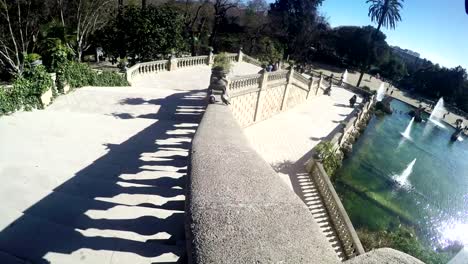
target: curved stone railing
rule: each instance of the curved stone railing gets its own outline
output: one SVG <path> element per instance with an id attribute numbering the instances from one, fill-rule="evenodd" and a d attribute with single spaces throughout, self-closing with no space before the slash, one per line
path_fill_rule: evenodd
<path id="1" fill-rule="evenodd" d="M 329 216 L 340 241 L 347 258 L 348 259 L 352 258 L 365 252 L 362 245 L 352 224 L 347 213 L 342 204 L 329 178 L 322 165 L 314 160 L 310 160 L 308 166 L 311 177 L 319 190 L 322 200 L 326 207 Z"/>
<path id="2" fill-rule="evenodd" d="M 243 89 L 245 89 L 255 87 L 259 87 L 261 74 L 251 74 L 253 75 L 249 75 L 237 76 L 229 80 L 228 89 L 228 91 L 233 92 Z"/>
<path id="3" fill-rule="evenodd" d="M 242 54 L 242 59 L 244 62 L 252 64 L 258 66 L 258 67 L 262 67 L 262 63 L 256 59 L 252 57 L 245 54 Z"/>
<path id="4" fill-rule="evenodd" d="M 158 61 L 154 61 L 150 62 L 138 63 L 131 67 L 127 69 L 126 74 L 127 80 L 130 84 L 139 74 L 157 73 L 163 71 L 168 71 L 169 69 L 169 60 L 162 60 Z"/>
<path id="5" fill-rule="evenodd" d="M 209 63 L 208 60 L 208 56 L 197 56 L 193 57 L 177 58 L 177 67 L 180 68 L 196 66 L 201 65 L 206 65 Z"/>

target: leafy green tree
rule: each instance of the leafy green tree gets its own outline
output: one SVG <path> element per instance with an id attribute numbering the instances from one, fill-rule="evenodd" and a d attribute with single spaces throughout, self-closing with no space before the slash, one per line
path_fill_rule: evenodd
<path id="1" fill-rule="evenodd" d="M 304 60 L 307 53 L 312 45 L 314 37 L 317 32 L 317 20 L 319 16 L 317 13 L 317 8 L 322 2 L 322 0 L 277 0 L 270 5 L 269 17 L 271 21 L 270 26 L 275 38 L 277 38 L 286 48 L 285 53 L 297 61 Z"/>
<path id="2" fill-rule="evenodd" d="M 120 19 L 115 19 L 114 23 L 105 28 L 102 32 L 102 39 L 101 43 L 106 51 L 111 55 L 115 57 L 121 57 L 129 56 L 135 61 L 149 61 L 163 58 L 173 51 L 178 52 L 183 51 L 187 48 L 183 38 L 183 18 L 180 13 L 168 6 L 162 6 L 158 7 L 152 6 L 148 6 L 144 9 L 138 8 L 134 6 L 128 6 L 123 9 L 122 14 Z"/>
<path id="3" fill-rule="evenodd" d="M 381 74 L 381 75 L 387 79 L 394 81 L 392 82 L 397 82 L 399 81 L 408 74 L 406 67 L 406 64 L 405 64 L 400 60 L 395 57 L 390 58 L 388 61 L 380 66 Z"/>
<path id="4" fill-rule="evenodd" d="M 382 26 L 393 29 L 396 27 L 396 23 L 401 20 L 400 10 L 403 8 L 403 4 L 404 0 L 367 0 L 366 3 L 370 4 L 369 9 L 368 15 L 371 19 L 372 22 L 377 22 L 378 25 L 375 33 L 370 41 L 373 42 L 375 39 L 375 35 L 377 35 L 380 30 Z M 357 85 L 359 87 L 365 71 L 369 69 L 371 63 L 367 63 L 366 67 L 361 67 L 361 72 Z"/>

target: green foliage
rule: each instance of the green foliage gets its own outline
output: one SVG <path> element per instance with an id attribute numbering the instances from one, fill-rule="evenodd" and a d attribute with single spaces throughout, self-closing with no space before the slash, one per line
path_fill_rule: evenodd
<path id="1" fill-rule="evenodd" d="M 358 230 L 358 235 L 366 251 L 368 251 L 376 248 L 389 247 L 406 253 L 415 257 L 428 264 L 446 264 L 450 259 L 460 248 L 452 247 L 446 250 L 440 250 L 440 252 L 436 252 L 429 246 L 417 239 L 415 231 L 408 227 L 400 226 L 391 231 L 386 230 L 373 232 L 365 229 Z"/>
<path id="2" fill-rule="evenodd" d="M 232 66 L 232 64 L 229 59 L 226 53 L 221 53 L 217 55 L 216 56 L 214 59 L 213 68 L 217 67 L 222 68 L 225 72 L 229 72 Z"/>
<path id="3" fill-rule="evenodd" d="M 58 78 L 61 85 L 67 84 L 74 88 L 78 88 L 86 86 L 127 86 L 128 84 L 124 76 L 119 75 L 118 73 L 112 72 L 104 72 L 100 74 L 90 68 L 87 64 L 83 63 L 73 62 L 67 62 L 61 70 Z"/>
<path id="4" fill-rule="evenodd" d="M 9 114 L 20 109 L 30 110 L 34 108 L 41 108 L 43 107 L 40 99 L 41 95 L 49 89 L 53 87 L 53 82 L 50 76 L 46 71 L 44 66 L 41 65 L 33 67 L 27 65 L 22 75 L 17 77 L 13 83 L 13 87 L 8 89 L 0 88 L 0 115 Z"/>
<path id="5" fill-rule="evenodd" d="M 258 49 L 255 53 L 257 59 L 263 62 L 268 63 L 274 63 L 281 60 L 283 57 L 283 49 L 279 43 L 278 42 L 274 42 L 271 38 L 265 37 L 260 40 L 260 41 L 258 45 Z"/>
<path id="6" fill-rule="evenodd" d="M 328 141 L 321 141 L 315 148 L 315 150 L 318 156 L 322 161 L 325 170 L 330 177 L 334 177 L 333 176 L 335 172 L 341 165 L 342 159 L 342 155 L 338 153 L 336 149 L 332 143 Z"/>
<path id="7" fill-rule="evenodd" d="M 369 15 L 372 21 L 378 23 L 378 30 L 382 26 L 393 29 L 395 28 L 398 21 L 401 21 L 400 10 L 404 8 L 402 2 L 405 0 L 367 0 L 366 3 L 370 3 L 369 11 Z"/>
<path id="8" fill-rule="evenodd" d="M 133 6 L 126 6 L 123 10 L 121 15 L 100 33 L 102 46 L 107 52 L 116 58 L 130 57 L 134 60 L 144 61 L 157 60 L 171 53 L 172 50 L 179 52 L 186 49 L 186 44 L 182 38 L 183 26 L 183 17 L 173 9 L 165 6 L 148 6 L 144 9 Z"/>

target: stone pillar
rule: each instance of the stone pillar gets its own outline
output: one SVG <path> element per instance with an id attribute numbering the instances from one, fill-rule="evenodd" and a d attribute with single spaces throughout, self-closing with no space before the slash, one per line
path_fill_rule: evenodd
<path id="1" fill-rule="evenodd" d="M 309 96 L 312 90 L 312 87 L 314 79 L 312 75 L 309 80 L 308 90 L 307 93 L 306 100 L 309 99 Z"/>
<path id="2" fill-rule="evenodd" d="M 177 69 L 177 59 L 175 55 L 173 54 L 172 54 L 170 59 L 169 61 L 169 65 L 168 69 L 169 71 L 173 71 Z"/>
<path id="3" fill-rule="evenodd" d="M 259 88 L 260 88 L 257 99 L 254 117 L 254 122 L 258 121 L 263 110 L 263 99 L 265 95 L 265 91 L 268 84 L 268 73 L 264 68 L 262 71 L 262 74 L 260 78 Z"/>
<path id="4" fill-rule="evenodd" d="M 320 72 L 319 80 L 317 86 L 316 90 L 315 95 L 317 95 L 319 90 L 321 87 L 322 81 L 323 79 L 322 72 Z"/>
<path id="5" fill-rule="evenodd" d="M 243 58 L 243 56 L 242 47 L 240 47 L 238 52 L 237 61 L 238 62 L 242 62 Z"/>
<path id="6" fill-rule="evenodd" d="M 212 49 L 212 47 L 208 48 L 210 49 L 207 60 L 207 65 L 212 65 L 214 61 L 213 47 Z"/>
<path id="7" fill-rule="evenodd" d="M 291 64 L 291 67 L 288 73 L 287 78 L 287 83 L 283 97 L 281 105 L 281 111 L 285 109 L 290 88 L 291 87 L 293 78 L 294 70 L 293 66 Z"/>

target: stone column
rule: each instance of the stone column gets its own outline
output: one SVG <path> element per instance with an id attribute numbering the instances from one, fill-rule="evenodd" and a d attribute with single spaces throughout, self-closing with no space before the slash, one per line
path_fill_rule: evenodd
<path id="1" fill-rule="evenodd" d="M 242 62 L 243 58 L 243 56 L 242 47 L 240 47 L 238 52 L 237 61 L 238 62 Z"/>
<path id="2" fill-rule="evenodd" d="M 212 49 L 212 47 L 208 48 L 210 49 L 207 60 L 207 65 L 212 65 L 214 61 L 213 47 Z"/>
<path id="3" fill-rule="evenodd" d="M 264 68 L 262 71 L 262 74 L 260 78 L 259 88 L 260 88 L 257 99 L 254 117 L 254 122 L 258 121 L 262 112 L 263 112 L 263 99 L 265 95 L 265 91 L 267 87 L 268 83 L 268 73 Z"/>
<path id="4" fill-rule="evenodd" d="M 292 64 L 291 67 L 288 73 L 287 78 L 287 82 L 281 105 L 281 111 L 285 109 L 290 88 L 292 84 L 293 77 L 294 71 Z"/>
<path id="5" fill-rule="evenodd" d="M 319 79 L 316 90 L 315 95 L 317 95 L 322 83 L 323 78 L 322 73 L 321 71 L 320 74 Z"/>
<path id="6" fill-rule="evenodd" d="M 173 54 L 172 54 L 170 59 L 169 61 L 169 65 L 168 69 L 169 71 L 173 71 L 177 69 L 177 59 L 175 55 Z"/>
<path id="7" fill-rule="evenodd" d="M 312 90 L 313 80 L 314 80 L 312 75 L 309 80 L 308 91 L 307 90 L 306 100 L 309 99 L 309 96 Z"/>

